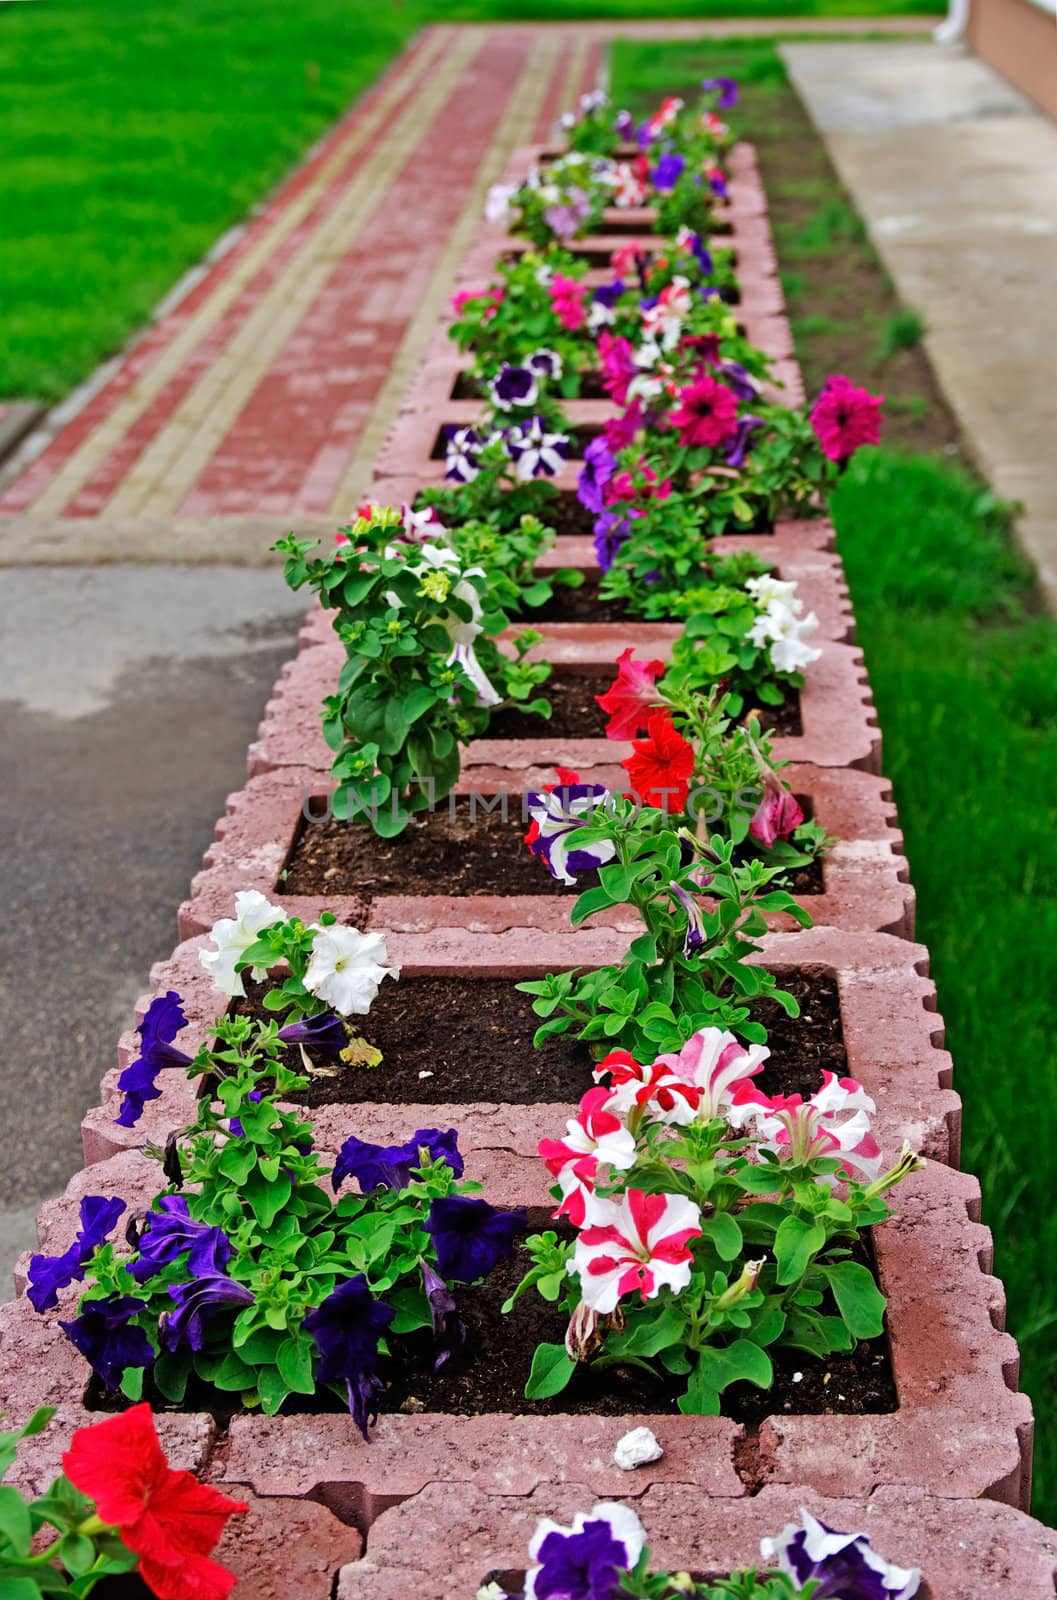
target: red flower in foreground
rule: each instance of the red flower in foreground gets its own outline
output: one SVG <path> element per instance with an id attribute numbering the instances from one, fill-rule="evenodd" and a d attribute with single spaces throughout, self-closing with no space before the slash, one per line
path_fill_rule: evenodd
<path id="1" fill-rule="evenodd" d="M 681 443 L 687 446 L 713 448 L 723 443 L 734 431 L 736 426 L 737 400 L 732 391 L 709 375 L 703 375 L 679 394 L 681 405 L 671 413 L 671 423 L 679 430 Z"/>
<path id="2" fill-rule="evenodd" d="M 862 445 L 877 445 L 881 440 L 881 409 L 885 396 L 876 396 L 855 385 L 844 374 L 829 375 L 810 415 L 810 420 L 826 457 L 837 462 L 846 462 Z"/>
<path id="3" fill-rule="evenodd" d="M 667 710 L 651 714 L 647 722 L 647 738 L 633 742 L 634 754 L 623 762 L 633 786 L 633 794 L 643 802 L 670 813 L 683 811 L 689 794 L 694 764 L 694 748 L 676 729 Z"/>
<path id="4" fill-rule="evenodd" d="M 63 1469 L 72 1484 L 94 1501 L 100 1520 L 118 1530 L 122 1542 L 139 1557 L 138 1572 L 160 1600 L 224 1600 L 235 1584 L 235 1575 L 209 1557 L 232 1513 L 247 1511 L 247 1503 L 233 1501 L 210 1486 L 199 1483 L 190 1472 L 170 1468 L 156 1434 L 149 1404 L 143 1403 L 105 1421 L 77 1431 L 63 1457 Z"/>
<path id="5" fill-rule="evenodd" d="M 666 668 L 661 660 L 645 662 L 634 660 L 633 647 L 628 646 L 617 659 L 617 678 L 604 695 L 595 696 L 597 702 L 610 718 L 606 728 L 606 738 L 623 740 L 633 739 L 640 729 L 646 727 L 650 713 L 658 707 L 656 681 Z"/>

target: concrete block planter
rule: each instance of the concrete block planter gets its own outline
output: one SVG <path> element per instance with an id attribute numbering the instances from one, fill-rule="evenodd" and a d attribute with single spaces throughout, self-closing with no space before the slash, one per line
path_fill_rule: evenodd
<path id="1" fill-rule="evenodd" d="M 800 973 L 827 976 L 836 984 L 849 1074 L 862 1081 L 878 1105 L 877 1135 L 886 1149 L 897 1150 L 903 1139 L 938 1161 L 957 1163 L 960 1139 L 960 1103 L 951 1088 L 952 1074 L 923 947 L 886 934 L 861 934 L 819 927 L 805 932 L 767 934 L 759 960 L 780 976 Z M 403 978 L 517 979 L 543 976 L 548 971 L 619 960 L 627 944 L 627 933 L 611 926 L 550 933 L 542 940 L 538 928 L 510 925 L 508 915 L 499 908 L 491 919 L 482 911 L 478 925 L 391 932 L 389 954 L 403 966 Z M 464 1130 L 464 1149 L 480 1153 L 485 1171 L 495 1158 L 516 1192 L 503 1194 L 510 1203 L 547 1204 L 542 1170 L 535 1156 L 538 1139 L 570 1110 L 540 1108 L 537 1122 L 525 1105 L 499 1107 L 483 1100 L 469 1110 L 446 1106 L 445 1113 Z M 105 1074 L 100 1087 L 101 1104 L 87 1113 L 81 1125 L 85 1159 L 90 1164 L 150 1143 L 158 1144 L 193 1118 L 195 1089 L 181 1072 L 163 1074 L 161 1098 L 150 1102 L 135 1129 L 117 1127 L 117 1075 L 135 1056 L 138 1040 L 131 1030 L 121 1037 L 116 1066 Z M 152 974 L 153 993 L 175 988 L 182 998 L 189 1023 L 180 1046 L 191 1054 L 206 1037 L 225 1004 L 201 966 L 197 954 L 207 940 L 200 936 L 185 941 Z M 332 1106 L 317 1114 L 323 1145 L 336 1147 L 354 1128 L 362 1137 L 397 1138 L 399 1129 L 435 1124 L 439 1107 L 411 1103 L 399 1106 Z M 136 1016 L 144 1014 L 151 995 L 139 1001 Z"/>
<path id="2" fill-rule="evenodd" d="M 661 1461 L 635 1470 L 638 1493 L 656 1485 L 692 1485 L 698 1495 L 752 1493 L 769 1482 L 807 1487 L 813 1495 L 867 1497 L 876 1484 L 909 1486 L 950 1500 L 986 1497 L 1023 1508 L 1030 1492 L 1031 1409 L 1027 1397 L 1016 1392 L 1018 1358 L 1015 1343 L 1002 1330 L 1002 1286 L 990 1276 L 990 1235 L 978 1222 L 979 1192 L 975 1179 L 934 1163 L 908 1181 L 899 1199 L 900 1216 L 874 1233 L 879 1279 L 889 1299 L 889 1338 L 899 1409 L 889 1414 L 770 1417 L 754 1436 L 726 1419 L 631 1413 L 627 1416 L 391 1414 L 381 1416 L 370 1444 L 364 1444 L 347 1416 L 234 1417 L 217 1482 L 248 1482 L 258 1494 L 310 1497 L 364 1527 L 382 1511 L 435 1483 L 464 1484 L 494 1495 L 527 1495 L 544 1483 L 574 1485 L 601 1499 L 626 1494 L 628 1480 L 611 1461 L 614 1444 L 630 1427 L 650 1425 L 665 1451 Z"/>
<path id="3" fill-rule="evenodd" d="M 291 767 L 260 775 L 228 798 L 226 810 L 177 920 L 181 939 L 207 932 L 218 918 L 228 915 L 237 891 L 254 887 L 308 922 L 329 906 L 341 920 L 384 930 L 414 932 L 436 927 L 493 930 L 501 924 L 561 932 L 567 927 L 572 894 L 467 895 L 373 894 L 365 882 L 357 893 L 321 899 L 285 893 L 280 877 L 312 815 L 323 815 L 329 786 L 312 769 Z M 840 841 L 822 865 L 823 892 L 803 900 L 818 925 L 912 936 L 914 899 L 886 782 L 877 776 L 854 770 L 805 767 L 789 768 L 785 775 L 795 793 L 810 801 L 813 817 Z M 462 793 L 502 794 L 505 773 L 468 768 L 459 787 Z M 522 815 L 522 794 L 553 780 L 553 773 L 542 769 L 523 771 L 516 791 L 509 792 L 508 809 L 514 822 Z M 583 779 L 616 787 L 627 780 L 623 768 L 607 766 L 582 772 Z M 776 929 L 792 929 L 791 919 L 778 912 L 770 921 Z M 613 912 L 614 925 L 631 928 L 624 913 Z"/>
<path id="4" fill-rule="evenodd" d="M 775 1535 L 806 1506 L 831 1528 L 867 1532 L 875 1549 L 901 1565 L 923 1569 L 922 1600 L 1052 1600 L 1057 1574 L 1057 1535 L 1020 1511 L 992 1500 L 950 1500 L 917 1489 L 878 1487 L 867 1497 L 820 1498 L 809 1486 L 768 1485 L 758 1495 L 733 1498 L 706 1496 L 693 1486 L 667 1483 L 641 1491 L 636 1474 L 628 1474 L 620 1499 L 632 1504 L 646 1527 L 654 1570 L 690 1570 L 696 1577 L 713 1579 L 758 1561 L 759 1539 Z M 472 1595 L 491 1570 L 510 1578 L 526 1569 L 528 1544 L 539 1518 L 551 1517 L 567 1527 L 576 1512 L 590 1510 L 595 1498 L 587 1485 L 542 1486 L 526 1496 L 490 1495 L 480 1488 L 436 1482 L 384 1513 L 372 1524 L 367 1555 L 341 1570 L 336 1600 L 441 1600 Z M 438 1570 L 437 1550 L 444 1550 L 443 1570 Z"/>
<path id="5" fill-rule="evenodd" d="M 870 772 L 879 772 L 881 741 L 861 653 L 856 646 L 832 643 L 812 666 L 800 696 L 802 734 L 776 736 L 773 753 L 783 761 L 826 767 L 852 766 Z M 340 647 L 307 650 L 286 665 L 266 708 L 257 738 L 248 749 L 249 776 L 287 766 L 305 766 L 328 772 L 334 756 L 323 741 L 318 714 L 323 697 L 332 692 L 343 657 Z M 562 765 L 580 769 L 619 762 L 632 751 L 630 745 L 601 738 L 565 738 L 557 728 L 529 739 L 507 740 L 484 737 L 468 746 L 466 766 L 496 766 L 518 773 L 528 767 L 547 768 Z M 570 632 L 562 646 L 569 671 L 588 672 L 610 666 L 626 643 L 633 642 L 624 624 L 585 634 Z M 657 646 L 649 654 L 663 657 L 668 647 L 664 637 L 653 634 Z"/>

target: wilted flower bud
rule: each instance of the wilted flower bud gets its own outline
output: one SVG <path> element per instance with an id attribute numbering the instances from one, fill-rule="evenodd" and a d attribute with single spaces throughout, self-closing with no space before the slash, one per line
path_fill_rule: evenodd
<path id="1" fill-rule="evenodd" d="M 565 1337 L 565 1348 L 571 1360 L 585 1362 L 601 1343 L 601 1336 L 599 1332 L 599 1314 L 587 1306 L 581 1301 L 572 1314 Z"/>
<path id="2" fill-rule="evenodd" d="M 880 1175 L 865 1191 L 867 1198 L 876 1198 L 895 1186 L 914 1171 L 923 1170 L 926 1161 L 914 1152 L 908 1141 L 904 1140 L 899 1158 L 889 1171 Z"/>

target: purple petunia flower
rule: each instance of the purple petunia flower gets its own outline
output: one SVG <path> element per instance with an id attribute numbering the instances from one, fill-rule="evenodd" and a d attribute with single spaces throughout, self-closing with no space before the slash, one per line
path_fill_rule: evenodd
<path id="1" fill-rule="evenodd" d="M 738 419 L 733 437 L 725 454 L 726 463 L 731 467 L 740 468 L 744 463 L 748 448 L 754 434 L 766 425 L 765 419 L 755 415 L 746 415 Z"/>
<path id="2" fill-rule="evenodd" d="M 549 229 L 560 239 L 564 240 L 573 237 L 590 214 L 591 204 L 589 195 L 575 186 L 568 191 L 565 203 L 544 208 L 543 219 Z"/>
<path id="3" fill-rule="evenodd" d="M 623 141 L 630 141 L 634 138 L 635 128 L 633 116 L 627 109 L 621 109 L 616 116 L 614 123 L 614 130 Z"/>
<path id="4" fill-rule="evenodd" d="M 593 300 L 612 310 L 626 291 L 626 286 L 623 279 L 618 277 L 612 283 L 600 286 L 594 290 Z"/>
<path id="5" fill-rule="evenodd" d="M 598 565 L 603 572 L 611 569 L 617 552 L 630 536 L 631 524 L 629 517 L 613 511 L 603 510 L 593 526 L 593 543 Z"/>
<path id="6" fill-rule="evenodd" d="M 58 1292 L 73 1282 L 83 1280 L 87 1263 L 98 1247 L 111 1232 L 118 1218 L 126 1210 L 126 1203 L 118 1197 L 87 1196 L 81 1200 L 79 1209 L 81 1226 L 72 1244 L 63 1254 L 53 1257 L 37 1254 L 31 1258 L 28 1273 L 29 1284 L 27 1295 L 35 1310 L 40 1314 L 57 1304 Z"/>
<path id="7" fill-rule="evenodd" d="M 439 1370 L 466 1339 L 466 1327 L 455 1314 L 456 1304 L 453 1294 L 445 1282 L 425 1260 L 421 1259 L 419 1263 L 424 1288 L 431 1313 L 436 1349 L 434 1361 L 434 1371 Z"/>
<path id="8" fill-rule="evenodd" d="M 751 401 L 759 397 L 759 387 L 743 366 L 732 360 L 721 360 L 717 365 L 717 371 L 722 374 L 723 380 L 739 399 Z"/>
<path id="9" fill-rule="evenodd" d="M 163 1196 L 158 1202 L 158 1209 L 147 1211 L 144 1220 L 147 1226 L 139 1233 L 138 1246 L 140 1259 L 129 1266 L 130 1274 L 141 1283 L 158 1273 L 184 1251 L 189 1251 L 185 1270 L 194 1278 L 223 1274 L 231 1258 L 232 1248 L 229 1238 L 220 1227 L 194 1221 L 189 1216 L 187 1200 L 181 1195 Z"/>
<path id="10" fill-rule="evenodd" d="M 588 510 L 597 515 L 603 512 L 605 505 L 605 488 L 617 470 L 617 459 L 610 449 L 603 435 L 591 440 L 584 450 L 584 464 L 577 481 L 577 496 L 580 503 Z"/>
<path id="11" fill-rule="evenodd" d="M 526 798 L 527 811 L 533 822 L 525 838 L 531 853 L 544 861 L 552 876 L 569 885 L 575 884 L 577 873 L 597 869 L 614 858 L 616 851 L 613 841 L 602 840 L 585 847 L 577 847 L 577 835 L 597 822 L 596 811 L 611 809 L 610 793 L 604 786 L 590 784 L 565 784 L 541 793 L 529 793 Z"/>
<path id="12" fill-rule="evenodd" d="M 527 367 L 515 366 L 504 361 L 490 386 L 491 396 L 496 406 L 508 412 L 515 406 L 528 406 L 534 404 L 539 394 L 536 374 Z"/>
<path id="13" fill-rule="evenodd" d="M 719 94 L 716 104 L 716 110 L 727 110 L 737 105 L 739 92 L 736 80 L 728 76 L 719 76 L 702 80 L 701 89 L 706 93 L 718 90 Z"/>
<path id="14" fill-rule="evenodd" d="M 279 1030 L 278 1038 L 284 1042 L 311 1045 L 325 1055 L 331 1057 L 338 1057 L 348 1044 L 348 1036 L 341 1020 L 333 1009 L 328 1008 L 316 1015 L 305 1017 L 299 1022 L 288 1024 Z"/>
<path id="15" fill-rule="evenodd" d="M 835 1532 L 801 1508 L 802 1528 L 790 1523 L 777 1538 L 761 1540 L 761 1551 L 765 1559 L 777 1556 L 780 1570 L 792 1578 L 797 1588 L 801 1589 L 812 1579 L 817 1586 L 814 1591 L 815 1600 L 909 1600 L 918 1593 L 921 1577 L 919 1569 L 901 1569 L 888 1562 L 872 1549 L 867 1535 Z"/>
<path id="16" fill-rule="evenodd" d="M 318 1382 L 340 1382 L 346 1385 L 350 1412 L 366 1442 L 369 1427 L 377 1418 L 377 1396 L 384 1385 L 377 1374 L 379 1342 L 395 1316 L 394 1310 L 382 1301 L 374 1298 L 363 1275 L 358 1274 L 337 1287 L 322 1303 L 304 1318 L 302 1326 L 313 1338 L 320 1353 L 316 1376 Z"/>
<path id="17" fill-rule="evenodd" d="M 161 1314 L 158 1325 L 161 1342 L 172 1353 L 185 1344 L 193 1351 L 200 1351 L 204 1346 L 207 1319 L 211 1310 L 220 1305 L 246 1306 L 254 1303 L 254 1296 L 248 1288 L 222 1273 L 204 1273 L 187 1283 L 170 1286 L 167 1291 L 177 1309 Z"/>
<path id="18" fill-rule="evenodd" d="M 116 1124 L 125 1127 L 135 1127 L 147 1102 L 161 1096 L 155 1081 L 159 1072 L 167 1068 L 190 1066 L 192 1058 L 172 1046 L 173 1039 L 188 1024 L 180 996 L 173 990 L 153 1000 L 137 1030 L 141 1040 L 140 1056 L 123 1071 L 117 1084 L 124 1096 Z"/>
<path id="19" fill-rule="evenodd" d="M 412 1170 L 419 1168 L 427 1161 L 443 1160 L 450 1166 L 456 1178 L 462 1177 L 464 1169 L 463 1159 L 457 1147 L 457 1131 L 452 1127 L 445 1132 L 434 1128 L 419 1129 L 406 1143 L 386 1147 L 350 1136 L 341 1147 L 332 1175 L 332 1184 L 335 1192 L 346 1178 L 355 1177 L 363 1194 L 380 1188 L 398 1191 L 408 1186 Z"/>
<path id="20" fill-rule="evenodd" d="M 516 1237 L 525 1230 L 528 1215 L 523 1207 L 501 1212 L 482 1199 L 469 1196 L 451 1195 L 433 1200 L 424 1228 L 433 1236 L 439 1271 L 445 1280 L 472 1283 L 487 1276 L 498 1263 L 512 1255 Z"/>
<path id="21" fill-rule="evenodd" d="M 530 1554 L 538 1564 L 528 1574 L 527 1592 L 537 1600 L 617 1600 L 624 1592 L 621 1576 L 634 1568 L 644 1545 L 644 1530 L 635 1512 L 617 1503 L 599 1503 L 590 1514 L 578 1513 L 569 1529 L 547 1518 L 541 1520 L 530 1543 Z"/>
<path id="22" fill-rule="evenodd" d="M 685 157 L 675 152 L 668 151 L 661 156 L 651 172 L 651 178 L 655 189 L 661 192 L 672 191 L 686 167 Z"/>
<path id="23" fill-rule="evenodd" d="M 144 1330 L 132 1324 L 131 1319 L 147 1309 L 146 1302 L 138 1298 L 114 1294 L 85 1304 L 79 1315 L 68 1322 L 60 1320 L 59 1326 L 100 1378 L 108 1390 L 117 1390 L 125 1369 L 150 1366 L 155 1358 L 155 1352 Z"/>
<path id="24" fill-rule="evenodd" d="M 707 277 L 711 276 L 714 270 L 713 257 L 698 233 L 690 231 L 685 241 L 699 265 L 702 275 Z"/>
<path id="25" fill-rule="evenodd" d="M 727 182 L 724 176 L 718 169 L 714 169 L 709 176 L 709 184 L 713 192 L 717 197 L 722 199 L 727 197 L 728 191 L 728 187 Z"/>

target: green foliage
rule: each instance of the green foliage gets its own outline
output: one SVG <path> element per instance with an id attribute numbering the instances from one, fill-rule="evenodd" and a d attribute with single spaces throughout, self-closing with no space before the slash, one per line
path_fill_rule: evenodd
<path id="1" fill-rule="evenodd" d="M 373 507 L 348 530 L 348 541 L 323 556 L 311 556 L 313 545 L 289 536 L 274 547 L 286 554 L 285 576 L 293 590 L 308 585 L 336 615 L 334 626 L 348 656 L 335 693 L 324 700 L 323 731 L 330 748 L 337 752 L 332 771 L 338 782 L 333 804 L 338 817 L 363 817 L 383 838 L 398 835 L 416 814 L 431 808 L 452 791 L 461 770 L 460 746 L 487 729 L 492 707 L 509 702 L 548 716 L 550 703 L 534 694 L 550 674 L 550 665 L 526 660 L 540 636 L 527 630 L 517 637 L 513 658 L 501 655 L 493 640 L 510 620 L 501 607 L 515 579 L 508 570 L 497 588 L 481 568 L 466 566 L 451 544 L 403 542 L 400 514 Z M 533 542 L 538 548 L 546 532 L 538 522 L 530 531 L 522 521 L 521 570 L 528 566 Z"/>
<path id="2" fill-rule="evenodd" d="M 882 365 L 896 353 L 915 348 L 921 341 L 926 331 L 923 318 L 912 308 L 900 307 L 887 318 L 880 331 L 873 355 L 874 365 Z"/>

